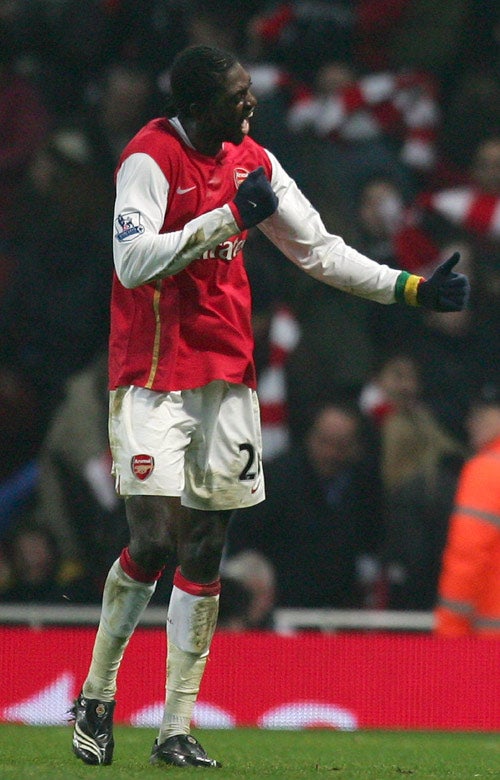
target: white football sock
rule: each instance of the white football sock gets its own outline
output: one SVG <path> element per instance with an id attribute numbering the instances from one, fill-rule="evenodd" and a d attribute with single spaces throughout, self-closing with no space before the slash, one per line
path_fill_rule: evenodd
<path id="1" fill-rule="evenodd" d="M 90 668 L 82 689 L 83 695 L 88 698 L 104 701 L 113 701 L 116 691 L 116 680 L 120 664 L 126 647 L 143 611 L 154 593 L 157 581 L 146 583 L 137 581 L 124 572 L 118 559 L 111 567 L 104 586 L 100 624 L 96 635 Z"/>
<path id="2" fill-rule="evenodd" d="M 219 595 L 195 595 L 186 591 L 174 584 L 170 601 L 167 619 L 168 654 L 167 665 L 166 703 L 159 733 L 159 744 L 172 735 L 189 733 L 192 714 L 199 690 L 217 620 Z M 213 592 L 219 587 L 212 583 L 205 588 L 207 593 Z M 193 589 L 203 593 L 203 586 L 194 585 Z M 180 575 L 176 575 L 175 581 L 179 582 Z"/>

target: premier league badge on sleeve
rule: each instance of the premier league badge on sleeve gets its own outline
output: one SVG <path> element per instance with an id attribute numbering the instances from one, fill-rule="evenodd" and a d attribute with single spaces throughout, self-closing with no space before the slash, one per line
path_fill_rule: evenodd
<path id="1" fill-rule="evenodd" d="M 133 240 L 134 238 L 143 233 L 145 229 L 141 222 L 141 216 L 139 212 L 128 212 L 126 213 L 119 214 L 115 222 L 115 236 L 118 241 L 125 242 Z"/>

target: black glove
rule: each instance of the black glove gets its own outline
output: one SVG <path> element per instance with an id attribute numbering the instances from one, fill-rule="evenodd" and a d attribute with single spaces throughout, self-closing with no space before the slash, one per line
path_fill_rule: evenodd
<path id="1" fill-rule="evenodd" d="M 466 307 L 470 293 L 470 285 L 467 277 L 463 274 L 452 271 L 453 267 L 460 261 L 460 254 L 456 252 L 437 268 L 429 279 L 421 282 L 417 290 L 417 304 L 425 308 L 436 311 L 447 312 L 460 311 Z"/>
<path id="2" fill-rule="evenodd" d="M 240 217 L 240 221 L 244 229 L 247 229 L 256 225 L 270 216 L 274 213 L 278 206 L 278 199 L 265 175 L 263 167 L 261 166 L 248 174 L 247 178 L 242 182 L 233 201 Z"/>

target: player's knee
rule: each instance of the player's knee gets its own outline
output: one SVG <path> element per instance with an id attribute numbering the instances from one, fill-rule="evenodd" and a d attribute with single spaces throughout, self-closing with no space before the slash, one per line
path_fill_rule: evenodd
<path id="1" fill-rule="evenodd" d="M 143 496 L 135 496 L 128 499 L 126 506 L 130 535 L 129 550 L 132 558 L 136 563 L 147 571 L 157 571 L 165 565 L 174 548 L 172 533 L 173 529 L 168 505 L 157 497 Z"/>
<path id="2" fill-rule="evenodd" d="M 209 582 L 215 579 L 218 575 L 222 552 L 225 541 L 227 525 L 231 512 L 214 512 L 193 510 L 191 516 L 191 522 L 183 527 L 178 546 L 178 556 L 184 576 L 196 582 Z"/>
<path id="3" fill-rule="evenodd" d="M 215 534 L 202 539 L 192 540 L 187 542 L 183 545 L 179 555 L 182 571 L 188 578 L 198 582 L 205 582 L 214 580 L 218 574 L 224 541 L 223 535 Z"/>
<path id="4" fill-rule="evenodd" d="M 166 563 L 172 552 L 172 547 L 168 539 L 164 537 L 157 539 L 151 537 L 137 536 L 129 542 L 129 550 L 133 560 L 146 571 L 156 571 L 162 568 Z"/>

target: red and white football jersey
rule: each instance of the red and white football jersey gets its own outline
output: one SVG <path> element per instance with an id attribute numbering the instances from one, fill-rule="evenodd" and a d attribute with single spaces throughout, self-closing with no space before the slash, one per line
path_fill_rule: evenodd
<path id="1" fill-rule="evenodd" d="M 348 292 L 385 303 L 394 303 L 394 286 L 400 272 L 370 260 L 327 232 L 319 215 L 271 153 L 247 136 L 239 146 L 226 142 L 217 157 L 204 156 L 194 149 L 178 120 L 161 118 L 149 122 L 126 146 L 117 168 L 113 243 L 115 268 L 111 306 L 111 328 L 109 357 L 110 389 L 132 384 L 160 391 L 194 389 L 217 379 L 256 387 L 251 326 L 251 294 L 242 256 L 246 233 L 238 227 L 230 204 L 247 173 L 262 165 L 280 202 L 277 212 L 258 226 L 285 255 L 312 276 Z"/>

